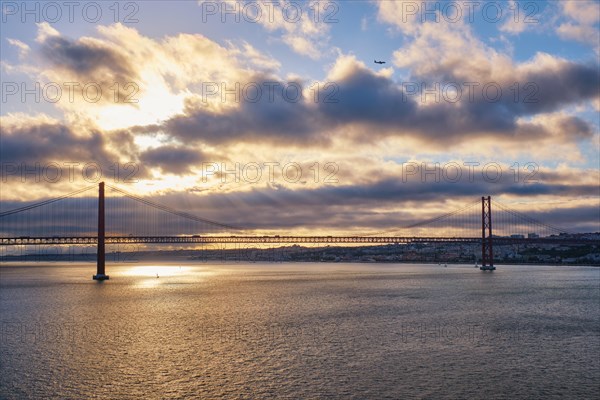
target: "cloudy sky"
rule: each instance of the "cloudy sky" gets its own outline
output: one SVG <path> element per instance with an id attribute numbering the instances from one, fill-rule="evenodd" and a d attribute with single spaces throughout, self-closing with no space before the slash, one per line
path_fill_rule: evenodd
<path id="1" fill-rule="evenodd" d="M 1 63 L 2 98 L 0 152 L 2 167 L 1 205 L 4 210 L 26 201 L 61 195 L 102 179 L 111 184 L 217 221 L 251 228 L 260 233 L 397 233 L 395 227 L 457 208 L 488 193 L 500 202 L 554 224 L 582 231 L 599 230 L 600 98 L 600 1 L 483 1 L 479 2 L 351 1 L 278 1 L 168 1 L 49 3 L 2 2 Z"/>

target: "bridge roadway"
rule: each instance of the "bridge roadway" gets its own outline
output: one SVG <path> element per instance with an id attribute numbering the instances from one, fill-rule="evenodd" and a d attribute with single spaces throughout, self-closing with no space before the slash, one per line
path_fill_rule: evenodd
<path id="1" fill-rule="evenodd" d="M 481 237 L 407 237 L 389 236 L 385 237 L 369 236 L 197 236 L 108 236 L 104 239 L 106 244 L 164 244 L 179 243 L 220 244 L 232 243 L 239 244 L 304 244 L 308 243 L 317 244 L 398 244 L 421 243 L 481 243 Z M 97 237 L 93 236 L 79 237 L 26 237 L 0 238 L 0 246 L 17 245 L 92 245 L 97 244 Z M 592 240 L 580 238 L 558 237 L 528 238 L 522 238 L 494 237 L 494 244 L 593 244 Z"/>

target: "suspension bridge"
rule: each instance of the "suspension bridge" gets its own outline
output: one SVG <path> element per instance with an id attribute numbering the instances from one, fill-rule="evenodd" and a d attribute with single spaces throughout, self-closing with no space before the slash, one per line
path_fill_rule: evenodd
<path id="1" fill-rule="evenodd" d="M 458 209 L 426 220 L 413 223 L 398 229 L 403 235 L 373 235 L 339 236 L 244 235 L 242 228 L 200 217 L 128 192 L 120 188 L 102 182 L 58 197 L 31 203 L 0 213 L 0 246 L 73 245 L 93 245 L 97 247 L 97 273 L 92 277 L 97 280 L 109 279 L 105 269 L 106 244 L 227 244 L 231 243 L 246 244 L 395 244 L 426 243 L 468 243 L 481 245 L 481 271 L 494 271 L 494 244 L 542 243 L 565 244 L 575 244 L 587 241 L 575 235 L 568 235 L 564 229 L 544 223 L 484 196 Z M 91 191 L 98 189 L 98 196 L 90 196 Z M 113 196 L 106 196 L 106 189 L 110 191 Z"/>

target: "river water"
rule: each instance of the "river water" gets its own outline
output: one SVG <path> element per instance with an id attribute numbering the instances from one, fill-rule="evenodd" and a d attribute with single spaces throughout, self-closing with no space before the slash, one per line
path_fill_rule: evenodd
<path id="1" fill-rule="evenodd" d="M 376 399 L 447 398 L 522 398 L 597 398 L 600 392 L 600 268 L 586 267 L 526 266 L 500 266 L 496 272 L 486 274 L 471 266 L 317 263 L 263 264 L 124 264 L 107 266 L 111 280 L 101 283 L 90 280 L 96 266 L 89 264 L 56 264 L 0 266 L 0 316 L 2 320 L 0 344 L 0 398 L 5 399 L 121 398 L 142 399 L 164 398 L 307 399 L 336 398 Z"/>

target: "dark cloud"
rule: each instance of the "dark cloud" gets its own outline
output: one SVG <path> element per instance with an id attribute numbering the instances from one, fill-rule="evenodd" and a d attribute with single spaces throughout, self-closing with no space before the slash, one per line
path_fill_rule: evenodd
<path id="1" fill-rule="evenodd" d="M 58 122 L 28 120 L 24 120 L 17 124 L 3 122 L 0 128 L 0 158 L 2 166 L 3 182 L 15 180 L 17 182 L 30 171 L 29 181 L 33 181 L 36 176 L 46 182 L 44 168 L 50 168 L 48 175 L 52 177 L 50 181 L 54 182 L 54 177 L 57 170 L 62 171 L 61 182 L 67 183 L 71 180 L 70 171 L 77 171 L 80 177 L 84 170 L 89 172 L 90 176 L 95 176 L 96 171 L 100 170 L 102 175 L 120 181 L 130 175 L 131 168 L 135 168 L 135 178 L 139 179 L 148 175 L 146 170 L 136 162 L 135 150 L 132 137 L 121 135 L 117 138 L 93 128 L 83 126 L 71 127 Z M 135 166 L 131 167 L 129 171 L 115 167 L 127 164 L 123 160 L 129 154 L 129 162 L 134 162 Z M 113 146 L 119 149 L 119 154 L 112 150 Z"/>
<path id="2" fill-rule="evenodd" d="M 387 128 L 380 133 L 385 135 L 409 133 L 424 139 L 435 139 L 447 145 L 449 140 L 459 142 L 483 135 L 490 135 L 499 139 L 518 138 L 519 141 L 557 135 L 537 123 L 517 123 L 518 118 L 556 111 L 566 105 L 596 98 L 600 95 L 600 77 L 597 66 L 581 65 L 570 62 L 562 62 L 557 67 L 518 76 L 511 82 L 480 81 L 474 78 L 467 82 L 452 75 L 452 71 L 446 71 L 445 80 L 435 80 L 436 75 L 431 77 L 423 76 L 415 77 L 399 84 L 389 79 L 375 76 L 370 70 L 356 66 L 350 75 L 340 82 L 340 102 L 336 104 L 323 104 L 322 108 L 328 117 L 348 122 L 362 122 L 373 126 Z M 586 121 L 572 116 L 562 118 L 557 130 L 561 136 L 591 137 L 593 129 Z M 460 97 L 456 97 L 448 91 L 455 83 L 459 88 Z M 418 86 L 432 92 L 424 96 Z M 514 94 L 518 83 L 518 97 Z M 528 137 L 523 137 L 522 132 L 527 132 Z M 368 134 L 378 133 L 375 129 Z"/>
<path id="3" fill-rule="evenodd" d="M 579 64 L 569 61 L 563 61 L 555 68 L 525 74 L 520 78 L 521 90 L 521 101 L 511 103 L 520 106 L 519 115 L 528 115 L 546 112 L 552 112 L 565 105 L 566 105 L 600 97 L 600 70 L 598 65 L 589 65 Z M 528 89 L 524 87 L 528 84 L 535 84 Z M 525 101 L 528 96 L 530 101 Z M 509 86 L 506 90 L 510 90 Z"/>
<path id="4" fill-rule="evenodd" d="M 110 76 L 118 82 L 123 83 L 137 80 L 137 75 L 136 70 L 128 61 L 125 55 L 120 52 L 116 49 L 108 46 L 100 42 L 86 41 L 82 40 L 74 41 L 55 35 L 48 35 L 42 43 L 41 51 L 44 57 L 55 67 L 73 72 L 78 76 L 87 78 L 92 81 L 100 79 L 104 79 Z"/>
<path id="5" fill-rule="evenodd" d="M 97 101 L 103 103 L 115 103 L 135 107 L 139 97 L 138 93 L 140 89 L 139 76 L 136 69 L 129 61 L 126 54 L 116 46 L 110 46 L 104 42 L 87 39 L 80 39 L 75 41 L 56 35 L 47 35 L 41 45 L 41 54 L 45 62 L 49 62 L 52 67 L 51 74 L 60 73 L 66 80 L 57 83 L 62 85 L 68 81 L 71 85 L 78 84 L 79 86 L 69 87 L 65 86 L 63 90 L 69 90 L 81 91 L 86 88 L 83 93 L 95 102 L 98 90 L 98 85 L 101 92 Z"/>
<path id="6" fill-rule="evenodd" d="M 184 174 L 191 172 L 190 168 L 206 160 L 206 155 L 199 150 L 170 145 L 151 149 L 140 154 L 140 161 L 147 167 L 159 167 L 163 173 Z"/>
<path id="7" fill-rule="evenodd" d="M 400 178 L 387 177 L 372 183 L 322 187 L 314 189 L 292 189 L 280 187 L 274 189 L 256 188 L 248 192 L 236 192 L 224 194 L 213 194 L 196 199 L 202 206 L 197 212 L 209 212 L 212 218 L 240 226 L 264 229 L 324 228 L 339 229 L 349 228 L 378 229 L 403 226 L 423 220 L 423 215 L 413 215 L 400 211 L 403 207 L 419 209 L 425 211 L 429 208 L 435 210 L 431 218 L 442 212 L 450 211 L 457 206 L 445 204 L 468 203 L 478 200 L 482 195 L 500 196 L 509 195 L 528 198 L 549 195 L 567 198 L 598 195 L 597 185 L 572 183 L 568 184 L 552 183 L 515 184 L 508 175 L 495 184 L 478 177 L 472 182 L 466 177 L 457 183 L 441 181 L 423 182 L 421 178 L 410 179 L 405 182 Z M 580 219 L 575 219 L 564 225 L 570 228 L 597 220 L 591 208 L 582 207 L 587 210 Z M 193 195 L 173 194 L 161 200 L 173 204 L 194 204 Z M 554 220 L 553 214 L 540 215 L 542 221 L 549 223 L 566 222 Z M 384 211 L 391 208 L 395 211 Z"/>
<path id="8" fill-rule="evenodd" d="M 425 180 L 416 174 L 405 181 L 400 177 L 385 176 L 375 182 L 359 184 L 352 183 L 314 188 L 288 188 L 278 185 L 267 187 L 257 185 L 248 191 L 237 191 L 224 193 L 214 192 L 198 196 L 192 191 L 187 193 L 175 192 L 153 199 L 162 203 L 222 222 L 252 229 L 277 229 L 292 230 L 296 228 L 313 229 L 383 229 L 408 225 L 455 209 L 457 204 L 466 204 L 477 201 L 484 195 L 495 197 L 508 195 L 520 198 L 543 198 L 548 195 L 561 199 L 588 197 L 597 197 L 600 193 L 597 185 L 585 183 L 575 179 L 556 182 L 556 175 L 548 184 L 544 179 L 545 174 L 540 174 L 538 183 L 515 183 L 513 175 L 505 174 L 495 183 L 481 175 L 481 169 L 477 169 L 473 181 L 466 174 L 457 182 Z M 555 217 L 552 212 L 528 211 L 528 215 L 536 217 L 547 223 L 561 225 L 571 229 L 597 222 L 597 211 L 594 207 L 582 206 L 572 210 L 584 210 L 570 221 Z M 402 210 L 403 208 L 421 210 L 417 216 Z M 476 214 L 482 210 L 477 207 Z"/>
<path id="9" fill-rule="evenodd" d="M 453 183 L 444 182 L 438 183 L 405 182 L 387 178 L 370 184 L 292 190 L 280 187 L 276 189 L 258 187 L 249 191 L 198 195 L 191 193 L 174 192 L 151 197 L 150 200 L 202 217 L 228 224 L 248 228 L 250 234 L 253 229 L 272 230 L 287 233 L 297 229 L 357 232 L 392 230 L 401 235 L 401 227 L 446 213 L 467 204 L 474 204 L 471 210 L 474 229 L 481 211 L 478 201 L 483 194 L 495 197 L 506 194 L 533 197 L 549 194 L 567 199 L 579 196 L 597 196 L 598 189 L 596 185 L 574 184 L 554 184 L 510 185 L 506 183 L 492 184 L 481 181 Z M 175 234 L 199 232 L 218 232 L 206 224 L 178 224 L 177 219 L 159 217 L 163 214 L 150 213 L 142 206 L 132 200 L 119 197 L 119 193 L 115 193 L 107 204 L 107 212 L 111 213 L 110 231 L 115 233 L 152 234 Z M 525 212 L 529 217 L 573 231 L 599 231 L 599 208 L 587 205 L 570 208 L 559 204 L 546 211 L 531 207 Z M 4 203 L 4 210 L 24 205 L 19 202 Z M 409 210 L 419 209 L 417 215 Z M 66 221 L 69 216 L 61 215 Z M 500 218 L 499 208 L 496 215 Z M 459 220 L 452 223 L 463 223 Z"/>
<path id="10" fill-rule="evenodd" d="M 326 119 L 341 124 L 357 122 L 362 122 L 375 125 L 388 125 L 405 124 L 416 111 L 417 105 L 415 101 L 405 94 L 402 88 L 390 79 L 376 75 L 371 71 L 364 68 L 357 67 L 344 79 L 335 83 L 338 91 L 332 92 L 331 99 L 336 101 L 323 101 L 318 103 L 320 110 Z"/>
<path id="11" fill-rule="evenodd" d="M 328 139 L 320 135 L 321 130 L 331 126 L 331 122 L 324 120 L 320 115 L 318 108 L 311 107 L 310 103 L 292 88 L 286 95 L 283 88 L 287 83 L 270 80 L 258 76 L 253 82 L 246 82 L 243 86 L 253 88 L 260 87 L 261 95 L 255 88 L 253 92 L 239 97 L 239 107 L 220 113 L 211 111 L 201 104 L 188 105 L 184 114 L 176 116 L 167 121 L 162 128 L 167 133 L 181 140 L 188 141 L 200 141 L 213 144 L 241 141 L 263 140 L 283 144 L 302 144 L 309 140 L 323 143 Z M 275 82 L 278 86 L 274 87 Z"/>
<path id="12" fill-rule="evenodd" d="M 32 164 L 37 162 L 41 163 L 59 160 L 83 161 L 106 160 L 111 158 L 109 154 L 105 149 L 105 141 L 102 134 L 98 131 L 93 130 L 85 134 L 76 134 L 71 128 L 59 123 L 40 122 L 15 126 L 8 126 L 4 124 L 0 127 L 1 137 L 0 157 L 4 163 L 23 163 Z"/>
<path id="13" fill-rule="evenodd" d="M 212 111 L 200 103 L 189 104 L 184 113 L 169 120 L 161 127 L 155 126 L 150 131 L 162 130 L 180 140 L 193 140 L 212 144 L 231 143 L 239 141 L 255 142 L 260 140 L 281 144 L 324 145 L 333 139 L 324 133 L 358 124 L 362 128 L 354 131 L 354 139 L 360 143 L 367 143 L 385 136 L 411 136 L 427 141 L 433 146 L 446 146 L 475 138 L 488 136 L 500 140 L 520 142 L 550 138 L 560 142 L 569 142 L 575 139 L 591 137 L 596 130 L 586 121 L 576 116 L 555 116 L 555 124 L 543 124 L 539 121 L 517 122 L 522 119 L 559 110 L 566 105 L 597 98 L 600 88 L 600 80 L 596 67 L 562 61 L 557 67 L 519 77 L 519 98 L 515 99 L 513 83 L 498 83 L 502 94 L 497 100 L 494 87 L 484 92 L 485 81 L 473 88 L 473 93 L 464 85 L 461 100 L 455 103 L 446 100 L 440 94 L 440 101 L 425 105 L 420 95 L 405 91 L 407 82 L 399 83 L 375 73 L 355 62 L 348 73 L 332 87 L 328 102 L 322 97 L 317 103 L 311 98 L 304 98 L 292 103 L 277 90 L 272 100 L 264 93 L 257 102 L 250 101 L 244 96 L 240 96 L 239 107 L 233 107 L 221 113 Z M 255 80 L 261 88 L 268 81 L 261 77 Z M 428 87 L 433 87 L 433 83 L 422 81 Z"/>
<path id="14" fill-rule="evenodd" d="M 448 102 L 442 93 L 439 102 L 420 108 L 406 121 L 405 128 L 414 127 L 420 135 L 438 139 L 449 138 L 460 141 L 467 140 L 475 134 L 487 134 L 500 139 L 516 138 L 520 141 L 531 139 L 546 138 L 553 135 L 565 141 L 570 141 L 574 137 L 591 137 L 594 130 L 589 123 L 577 117 L 563 117 L 556 132 L 549 132 L 547 128 L 535 123 L 525 123 L 517 124 L 517 119 L 558 111 L 565 106 L 600 97 L 600 71 L 598 65 L 579 64 L 568 61 L 560 61 L 554 65 L 540 68 L 534 72 L 515 73 L 513 80 L 502 82 L 491 80 L 471 79 L 459 78 L 458 70 L 450 69 L 436 72 L 430 76 L 415 76 L 403 84 L 416 83 L 430 89 L 437 83 L 441 89 L 450 87 L 454 83 L 460 86 L 462 95 L 457 103 Z M 422 97 L 418 94 L 409 96 L 417 102 L 422 102 Z M 440 73 L 444 78 L 439 81 Z"/>

